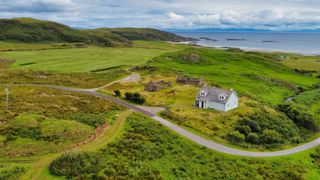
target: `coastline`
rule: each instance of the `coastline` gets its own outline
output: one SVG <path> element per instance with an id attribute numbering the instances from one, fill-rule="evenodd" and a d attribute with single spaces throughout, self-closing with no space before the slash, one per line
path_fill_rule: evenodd
<path id="1" fill-rule="evenodd" d="M 301 55 L 306 56 L 320 56 L 320 53 L 315 53 L 299 51 L 287 51 L 275 49 L 254 48 L 246 47 L 232 47 L 216 46 L 203 44 L 198 41 L 184 41 L 182 42 L 170 42 L 168 43 L 179 44 L 190 45 L 194 45 L 205 48 L 211 48 L 225 50 L 229 48 L 238 48 L 244 51 L 251 52 L 249 51 L 258 52 L 275 53 L 293 54 Z"/>

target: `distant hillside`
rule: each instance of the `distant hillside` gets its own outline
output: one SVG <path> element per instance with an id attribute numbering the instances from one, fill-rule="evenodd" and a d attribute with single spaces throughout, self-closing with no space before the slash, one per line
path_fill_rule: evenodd
<path id="1" fill-rule="evenodd" d="M 3 41 L 34 42 L 68 42 L 72 43 L 79 42 L 89 44 L 94 44 L 100 46 L 116 46 L 120 45 L 129 46 L 132 44 L 131 40 L 149 40 L 172 41 L 184 41 L 189 39 L 170 33 L 153 29 L 144 29 L 126 28 L 112 29 L 104 28 L 88 30 L 81 30 L 75 29 L 65 25 L 59 23 L 28 18 L 17 18 L 13 19 L 0 19 L 0 40 Z"/>
<path id="2" fill-rule="evenodd" d="M 175 34 L 162 31 L 156 29 L 146 28 L 115 28 L 109 29 L 103 28 L 99 30 L 106 31 L 108 31 L 114 34 L 116 34 L 126 38 L 130 40 L 151 40 L 170 41 L 178 42 L 181 41 L 191 41 L 195 39 L 190 38 L 186 38 Z"/>

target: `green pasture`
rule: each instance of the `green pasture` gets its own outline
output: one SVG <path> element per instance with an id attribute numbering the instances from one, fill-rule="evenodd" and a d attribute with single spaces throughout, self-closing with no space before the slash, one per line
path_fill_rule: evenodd
<path id="1" fill-rule="evenodd" d="M 184 47 L 184 46 L 177 45 L 161 42 L 146 42 L 138 41 L 133 48 L 125 47 L 106 48 L 94 47 L 82 48 L 60 49 L 41 50 L 33 51 L 20 51 L 0 52 L 0 58 L 15 60 L 12 66 L 12 69 L 30 69 L 50 71 L 61 72 L 89 72 L 117 66 L 124 66 L 122 65 L 130 66 L 142 64 L 155 57 L 167 52 L 172 52 Z"/>

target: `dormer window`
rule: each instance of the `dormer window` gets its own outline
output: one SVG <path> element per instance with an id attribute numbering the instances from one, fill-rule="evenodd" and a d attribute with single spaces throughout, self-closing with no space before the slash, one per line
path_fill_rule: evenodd
<path id="1" fill-rule="evenodd" d="M 204 91 L 201 91 L 200 94 L 200 96 L 206 96 L 208 94 Z"/>
<path id="2" fill-rule="evenodd" d="M 219 100 L 225 100 L 226 98 L 227 97 L 222 94 L 219 95 Z"/>

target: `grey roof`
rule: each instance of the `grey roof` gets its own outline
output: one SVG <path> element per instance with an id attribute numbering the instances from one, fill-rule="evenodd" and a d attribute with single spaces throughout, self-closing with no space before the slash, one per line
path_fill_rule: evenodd
<path id="1" fill-rule="evenodd" d="M 211 87 L 205 86 L 201 88 L 196 98 L 196 101 L 210 101 L 219 103 L 224 104 L 226 104 L 229 98 L 232 94 L 233 92 L 236 96 L 236 92 L 233 90 L 226 90 L 215 87 Z M 206 96 L 201 96 L 200 94 L 201 92 L 205 92 L 206 94 Z M 223 95 L 225 98 L 223 100 L 218 97 L 221 95 Z"/>

